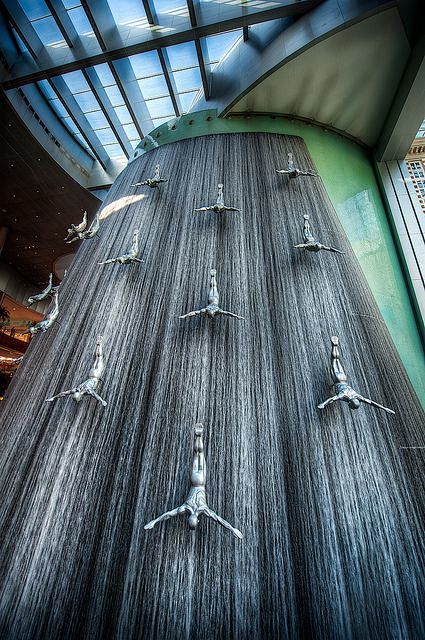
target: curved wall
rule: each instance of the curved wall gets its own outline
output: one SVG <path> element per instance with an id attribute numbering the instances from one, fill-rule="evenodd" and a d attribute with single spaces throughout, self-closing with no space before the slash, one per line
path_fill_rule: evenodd
<path id="1" fill-rule="evenodd" d="M 156 149 L 129 166 L 115 182 L 105 202 L 100 237 L 83 243 L 60 290 L 60 325 L 35 338 L 13 383 L 0 420 L 0 636 L 5 639 L 158 638 L 421 638 L 425 629 L 420 603 L 423 586 L 424 552 L 419 521 L 424 515 L 423 450 L 402 450 L 421 441 L 424 416 L 351 248 L 319 178 L 289 181 L 273 172 L 291 149 L 299 165 L 312 166 L 310 157 L 301 138 L 263 134 L 235 134 L 182 141 Z M 145 532 L 144 523 L 183 502 L 189 489 L 194 423 L 204 421 L 210 506 L 244 533 L 242 542 L 205 517 L 194 535 L 181 515 Z M 395 417 L 363 405 L 356 413 L 337 403 L 321 413 L 315 406 L 330 394 L 328 374 L 331 334 L 341 335 L 344 365 L 355 389 L 397 410 Z M 82 381 L 92 365 L 95 338 L 103 334 L 106 363 L 101 394 L 108 402 L 106 409 L 87 397 L 78 405 L 68 398 L 49 404 L 43 400 Z M 205 306 L 211 268 L 216 268 L 222 306 L 247 318 L 243 322 L 232 318 L 178 320 L 178 315 Z M 346 254 L 304 254 L 291 247 L 300 240 L 304 212 L 310 212 L 312 227 L 325 243 L 341 248 Z M 98 262 L 126 251 L 135 227 L 140 228 L 143 264 L 98 266 Z M 241 208 L 243 213 L 193 214 L 193 207 L 213 200 L 224 177 L 226 202 Z M 157 190 L 129 186 L 141 176 L 150 176 L 158 161 L 170 179 Z"/>
<path id="2" fill-rule="evenodd" d="M 217 118 L 214 110 L 187 115 L 160 126 L 143 140 L 135 152 L 136 157 L 158 146 L 189 138 L 210 134 L 238 132 L 265 132 L 295 135 L 302 137 L 320 174 L 327 192 L 345 230 L 409 376 L 422 403 L 425 408 L 425 356 L 420 333 L 405 278 L 371 160 L 365 149 L 349 139 L 320 126 L 278 116 L 261 116 Z"/>

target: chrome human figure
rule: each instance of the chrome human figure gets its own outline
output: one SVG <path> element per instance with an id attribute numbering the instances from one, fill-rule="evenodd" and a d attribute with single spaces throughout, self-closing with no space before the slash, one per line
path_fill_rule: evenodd
<path id="1" fill-rule="evenodd" d="M 279 174 L 288 175 L 288 177 L 292 179 L 296 178 L 300 176 L 317 176 L 317 173 L 309 170 L 301 170 L 295 167 L 293 159 L 293 155 L 290 151 L 288 154 L 288 168 L 284 170 L 275 170 Z"/>
<path id="2" fill-rule="evenodd" d="M 29 297 L 27 301 L 28 303 L 28 308 L 34 304 L 35 302 L 39 302 L 47 298 L 52 296 L 52 294 L 56 292 L 57 287 L 53 287 L 52 279 L 54 274 L 50 273 L 48 285 L 46 287 L 41 293 Z"/>
<path id="3" fill-rule="evenodd" d="M 138 258 L 139 252 L 139 244 L 138 240 L 139 236 L 139 231 L 137 228 L 133 233 L 132 243 L 132 247 L 129 253 L 123 255 L 116 258 L 111 259 L 98 263 L 100 265 L 116 263 L 121 264 L 127 264 L 135 262 L 143 263 L 144 261 Z"/>
<path id="4" fill-rule="evenodd" d="M 93 366 L 89 373 L 89 378 L 76 387 L 70 390 L 64 391 L 47 399 L 46 402 L 51 402 L 58 398 L 64 397 L 70 395 L 77 402 L 81 401 L 82 397 L 85 395 L 89 395 L 93 397 L 105 407 L 107 405 L 106 401 L 101 398 L 96 391 L 102 380 L 102 375 L 105 368 L 102 347 L 102 336 L 98 336 L 96 342 L 95 357 L 95 361 Z"/>
<path id="5" fill-rule="evenodd" d="M 28 329 L 24 334 L 28 334 L 29 333 L 33 335 L 47 331 L 54 323 L 56 321 L 59 314 L 58 296 L 57 292 L 52 295 L 53 305 L 53 309 L 48 313 L 44 319 Z"/>
<path id="6" fill-rule="evenodd" d="M 220 315 L 225 315 L 240 319 L 244 319 L 244 318 L 228 311 L 222 310 L 219 306 L 219 296 L 216 279 L 216 270 L 211 270 L 210 275 L 211 273 L 210 288 L 208 298 L 208 306 L 199 310 L 193 311 L 179 317 L 181 319 L 197 316 L 206 316 L 210 318 Z"/>
<path id="7" fill-rule="evenodd" d="M 220 213 L 226 211 L 231 211 L 240 212 L 240 209 L 233 207 L 226 206 L 224 203 L 223 184 L 218 184 L 218 194 L 216 203 L 213 205 L 194 209 L 194 212 L 199 212 L 212 211 L 216 213 Z"/>
<path id="8" fill-rule="evenodd" d="M 87 226 L 87 211 L 85 211 L 84 210 L 82 222 L 77 225 L 71 224 L 67 231 L 67 237 L 65 238 L 65 242 L 69 242 L 70 238 L 79 233 L 85 230 Z"/>
<path id="9" fill-rule="evenodd" d="M 330 371 L 336 395 L 319 404 L 317 408 L 322 409 L 326 406 L 336 401 L 343 401 L 349 404 L 350 409 L 355 410 L 359 408 L 361 403 L 365 403 L 374 406 L 383 410 L 390 414 L 396 414 L 393 410 L 386 407 L 359 394 L 347 384 L 347 377 L 342 367 L 340 360 L 340 355 L 338 347 L 340 339 L 336 336 L 331 336 L 332 345 L 331 358 L 331 366 Z"/>
<path id="10" fill-rule="evenodd" d="M 168 179 L 162 178 L 160 175 L 160 166 L 158 163 L 155 167 L 155 170 L 153 178 L 149 178 L 144 181 L 135 183 L 130 185 L 131 187 L 144 186 L 148 186 L 151 188 L 157 188 L 159 184 L 168 181 Z"/>
<path id="11" fill-rule="evenodd" d="M 318 242 L 316 242 L 314 237 L 312 234 L 309 222 L 309 214 L 304 214 L 304 218 L 303 235 L 304 243 L 300 244 L 294 245 L 294 248 L 307 250 L 308 251 L 317 252 L 323 250 L 340 254 L 344 253 L 336 248 L 328 247 Z"/>
<path id="12" fill-rule="evenodd" d="M 97 235 L 97 233 L 100 227 L 100 223 L 99 214 L 97 213 L 95 218 L 92 222 L 88 230 L 81 231 L 77 232 L 75 236 L 69 240 L 66 240 L 67 243 L 72 243 L 78 240 L 90 239 Z"/>
<path id="13" fill-rule="evenodd" d="M 235 537 L 242 538 L 241 532 L 219 516 L 208 507 L 206 499 L 206 466 L 204 454 L 203 435 L 203 428 L 202 424 L 196 424 L 195 429 L 194 456 L 191 477 L 191 488 L 187 498 L 182 505 L 161 515 L 144 526 L 145 530 L 152 529 L 157 523 L 175 516 L 183 514 L 189 514 L 188 523 L 190 529 L 195 530 L 199 523 L 199 517 L 202 515 L 209 517 L 231 531 Z"/>

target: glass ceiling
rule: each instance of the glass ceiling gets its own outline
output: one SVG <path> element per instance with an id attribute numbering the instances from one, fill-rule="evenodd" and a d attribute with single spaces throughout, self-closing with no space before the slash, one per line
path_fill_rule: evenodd
<path id="1" fill-rule="evenodd" d="M 52 112 L 85 151 L 105 164 L 110 160 L 126 160 L 140 141 L 141 136 L 174 117 L 187 113 L 203 94 L 203 83 L 200 65 L 204 65 L 206 78 L 242 37 L 242 28 L 199 39 L 201 55 L 194 41 L 186 42 L 87 67 L 43 80 L 36 81 L 39 91 L 50 107 Z M 11 24 L 17 48 L 22 55 L 31 56 L 43 46 L 43 55 L 61 55 L 68 59 L 72 54 L 71 46 L 77 37 L 82 43 L 90 42 L 99 49 L 98 34 L 94 32 L 85 8 L 79 0 L 56 0 L 48 5 L 44 0 L 17 0 L 15 16 Z M 161 15 L 162 25 L 151 25 L 142 0 L 103 0 L 103 10 L 110 13 L 115 23 L 114 27 L 121 37 L 135 30 L 175 30 L 172 26 L 175 22 L 187 24 L 190 17 L 186 0 L 150 0 L 149 7 L 153 15 Z M 238 0 L 239 5 L 264 4 L 264 0 Z M 18 17 L 22 21 L 20 12 L 25 15 L 26 28 L 20 30 Z M 28 27 L 34 31 L 34 40 Z"/>

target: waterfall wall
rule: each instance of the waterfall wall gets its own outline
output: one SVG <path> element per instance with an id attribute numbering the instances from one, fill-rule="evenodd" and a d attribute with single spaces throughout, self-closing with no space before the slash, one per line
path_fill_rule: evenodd
<path id="1" fill-rule="evenodd" d="M 99 638 L 418 638 L 425 632 L 422 610 L 424 552 L 420 522 L 424 515 L 423 450 L 401 448 L 424 444 L 424 416 L 361 271 L 319 177 L 291 180 L 275 173 L 292 150 L 297 166 L 314 168 L 303 141 L 297 137 L 262 134 L 230 134 L 198 138 L 160 147 L 134 161 L 110 188 L 99 238 L 84 242 L 59 292 L 60 324 L 34 338 L 12 385 L 1 416 L 0 491 L 0 631 L 2 639 Z M 174 518 L 146 532 L 143 524 L 183 502 L 189 490 L 194 424 L 200 420 L 204 424 L 209 506 L 243 532 L 241 541 L 205 517 L 196 532 L 189 531 L 185 517 Z M 340 402 L 318 412 L 317 404 L 332 394 L 329 376 L 330 335 L 340 335 L 343 363 L 354 389 L 396 410 L 395 417 L 365 405 L 353 412 Z M 78 404 L 69 398 L 46 404 L 45 398 L 80 383 L 89 374 L 97 334 L 103 334 L 106 368 L 100 393 L 108 402 L 106 409 L 89 397 Z M 246 318 L 178 319 L 178 315 L 206 306 L 211 268 L 216 268 L 221 306 Z M 323 243 L 341 249 L 345 255 L 299 252 L 292 246 L 302 241 L 303 213 L 309 213 L 312 230 Z M 127 252 L 134 229 L 139 227 L 143 264 L 98 266 L 98 262 Z M 242 209 L 242 213 L 193 213 L 193 208 L 214 202 L 219 182 L 224 182 L 225 202 Z M 156 163 L 169 180 L 157 189 L 129 187 L 133 182 L 152 175 Z"/>

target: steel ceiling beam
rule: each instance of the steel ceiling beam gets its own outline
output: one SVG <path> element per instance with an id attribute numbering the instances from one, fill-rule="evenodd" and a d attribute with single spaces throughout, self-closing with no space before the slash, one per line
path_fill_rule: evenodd
<path id="1" fill-rule="evenodd" d="M 195 6 L 194 0 L 187 0 L 187 4 L 189 13 L 190 20 L 192 27 L 196 27 L 197 25 L 197 20 Z"/>
<path id="2" fill-rule="evenodd" d="M 1 0 L 2 13 L 13 27 L 27 48 L 34 61 L 37 63 L 40 52 L 44 49 L 44 46 L 34 29 L 34 28 L 19 4 L 13 0 Z"/>
<path id="3" fill-rule="evenodd" d="M 200 41 L 197 39 L 195 42 L 196 51 L 199 65 L 204 93 L 205 100 L 208 101 L 210 97 L 210 91 L 208 77 L 204 61 L 204 58 Z"/>
<path id="4" fill-rule="evenodd" d="M 149 0 L 142 0 L 144 9 L 147 17 L 148 22 L 151 26 L 158 24 L 157 19 L 155 11 Z"/>
<path id="5" fill-rule="evenodd" d="M 177 117 L 181 114 L 180 105 L 179 105 L 176 97 L 177 93 L 174 81 L 172 81 L 168 61 L 168 56 L 166 61 L 164 53 L 160 48 L 157 53 L 160 61 L 161 66 L 167 86 L 171 99 L 175 113 L 176 117 Z"/>
<path id="6" fill-rule="evenodd" d="M 55 7 L 53 2 L 50 0 L 44 0 L 51 14 L 54 19 L 56 24 L 69 48 L 73 48 L 74 44 L 61 19 Z"/>
<path id="7" fill-rule="evenodd" d="M 250 13 L 240 13 L 226 19 L 219 13 L 216 21 L 203 24 L 198 16 L 197 27 L 185 28 L 179 31 L 168 31 L 163 34 L 159 31 L 142 41 L 138 40 L 126 46 L 115 46 L 119 42 L 110 35 L 113 29 L 108 30 L 108 37 L 110 42 L 114 42 L 114 46 L 107 47 L 105 40 L 98 26 L 100 19 L 94 17 L 94 6 L 98 7 L 99 2 L 93 5 L 93 12 L 88 6 L 87 0 L 82 0 L 82 4 L 103 52 L 80 57 L 68 62 L 50 66 L 47 62 L 44 67 L 23 73 L 16 77 L 10 77 L 2 81 L 1 85 L 5 90 L 15 88 L 27 83 L 48 78 L 105 62 L 109 63 L 133 55 L 195 40 L 252 25 L 291 16 L 298 16 L 308 12 L 324 0 L 285 0 L 279 6 Z M 105 11 L 98 10 L 105 24 L 105 14 L 110 10 L 105 5 Z"/>
<path id="8" fill-rule="evenodd" d="M 129 112 L 133 122 L 141 139 L 143 139 L 144 135 L 140 125 L 139 121 L 133 108 L 128 98 L 127 93 L 122 82 L 119 74 L 115 68 L 113 62 L 108 62 L 108 65 L 111 72 L 123 98 L 125 105 Z"/>

